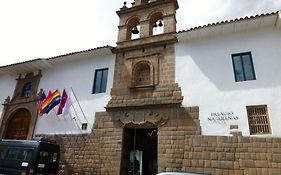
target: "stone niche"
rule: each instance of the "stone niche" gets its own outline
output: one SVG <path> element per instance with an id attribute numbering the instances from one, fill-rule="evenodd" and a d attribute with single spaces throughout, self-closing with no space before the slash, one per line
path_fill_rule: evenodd
<path id="1" fill-rule="evenodd" d="M 129 71 L 128 87 L 131 88 L 152 87 L 158 84 L 159 74 L 159 58 L 162 55 L 158 54 L 152 54 L 154 55 L 149 55 L 137 57 L 135 58 L 133 57 L 127 58 L 126 66 L 128 73 Z"/>

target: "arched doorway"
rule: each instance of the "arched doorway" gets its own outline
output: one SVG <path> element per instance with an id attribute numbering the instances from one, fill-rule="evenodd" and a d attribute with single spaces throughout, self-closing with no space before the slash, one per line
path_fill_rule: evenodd
<path id="1" fill-rule="evenodd" d="M 8 123 L 8 124 L 4 138 L 8 139 L 12 139 L 23 140 L 27 139 L 29 128 L 30 123 L 31 119 L 31 115 L 29 111 L 25 109 L 20 109 L 13 115 Z"/>
<path id="2" fill-rule="evenodd" d="M 157 174 L 158 170 L 158 166 L 157 162 L 158 156 L 158 128 L 124 128 L 123 133 L 122 159 L 121 160 L 121 174 L 126 175 L 153 175 Z"/>

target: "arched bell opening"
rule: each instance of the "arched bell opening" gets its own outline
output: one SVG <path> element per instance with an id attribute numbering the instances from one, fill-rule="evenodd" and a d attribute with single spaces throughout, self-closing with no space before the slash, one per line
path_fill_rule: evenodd
<path id="1" fill-rule="evenodd" d="M 151 15 L 149 21 L 150 19 L 150 25 L 149 30 L 150 28 L 149 32 L 150 36 L 162 34 L 164 33 L 164 25 L 163 14 L 161 12 L 157 12 Z"/>
<path id="2" fill-rule="evenodd" d="M 26 140 L 28 136 L 29 129 L 31 120 L 31 113 L 26 109 L 20 109 L 15 112 L 7 123 L 7 127 L 6 127 L 4 136 L 3 138 L 7 139 Z"/>
<path id="3" fill-rule="evenodd" d="M 128 21 L 127 26 L 127 40 L 136 39 L 140 38 L 140 19 L 138 17 L 134 17 Z"/>

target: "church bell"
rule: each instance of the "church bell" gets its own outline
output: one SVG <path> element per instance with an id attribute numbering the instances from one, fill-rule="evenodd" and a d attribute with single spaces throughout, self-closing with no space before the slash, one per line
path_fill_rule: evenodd
<path id="1" fill-rule="evenodd" d="M 132 33 L 135 34 L 139 34 L 139 31 L 136 26 L 134 28 L 133 26 Z"/>

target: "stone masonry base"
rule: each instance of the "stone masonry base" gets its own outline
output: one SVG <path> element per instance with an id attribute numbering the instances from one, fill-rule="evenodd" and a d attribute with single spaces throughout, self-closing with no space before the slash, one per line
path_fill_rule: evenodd
<path id="1" fill-rule="evenodd" d="M 182 126 L 182 122 L 175 123 L 172 118 L 166 125 L 158 127 L 158 171 L 161 172 L 169 171 L 202 173 L 216 175 L 281 175 L 281 138 L 270 138 L 234 136 L 230 137 L 218 136 L 206 136 L 200 135 L 198 123 L 198 112 L 197 108 L 187 108 L 188 116 L 193 120 L 195 125 Z M 61 169 L 60 174 L 116 175 L 120 174 L 122 142 L 123 128 L 117 126 L 106 112 L 96 113 L 96 120 L 92 134 L 82 135 L 50 135 L 44 136 L 55 140 L 61 145 Z"/>

